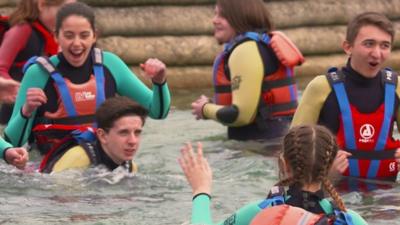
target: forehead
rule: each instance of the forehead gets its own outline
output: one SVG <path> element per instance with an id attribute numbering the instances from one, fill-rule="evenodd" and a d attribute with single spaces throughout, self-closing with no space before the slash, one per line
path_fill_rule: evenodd
<path id="1" fill-rule="evenodd" d="M 381 42 L 388 42 L 390 43 L 392 38 L 390 34 L 378 27 L 373 25 L 366 25 L 361 27 L 355 39 L 356 41 L 373 40 Z"/>
<path id="2" fill-rule="evenodd" d="M 114 121 L 113 126 L 112 125 L 111 129 L 121 130 L 119 129 L 141 129 L 143 125 L 142 121 L 140 117 L 135 115 L 126 115 L 128 116 L 124 116 Z"/>
<path id="3" fill-rule="evenodd" d="M 91 25 L 88 19 L 80 15 L 77 15 L 73 14 L 64 18 L 62 22 L 61 27 L 63 29 L 75 27 L 82 28 L 84 29 L 91 28 Z"/>

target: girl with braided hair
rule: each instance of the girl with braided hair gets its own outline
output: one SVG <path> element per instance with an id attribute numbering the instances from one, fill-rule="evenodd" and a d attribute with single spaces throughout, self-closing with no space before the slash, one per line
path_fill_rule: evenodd
<path id="1" fill-rule="evenodd" d="M 328 129 L 317 125 L 304 125 L 291 128 L 283 141 L 283 149 L 279 157 L 280 181 L 274 186 L 266 199 L 248 204 L 240 209 L 224 221 L 216 224 L 233 225 L 297 224 L 300 220 L 307 224 L 351 224 L 367 224 L 361 216 L 354 211 L 346 209 L 343 202 L 327 177 L 338 150 L 336 141 Z M 178 161 L 193 191 L 192 224 L 213 224 L 209 207 L 211 198 L 212 171 L 203 155 L 202 144 L 198 144 L 196 154 L 189 142 L 181 150 L 181 156 Z M 332 197 L 332 202 L 324 198 L 324 190 Z M 286 193 L 284 187 L 288 187 Z"/>

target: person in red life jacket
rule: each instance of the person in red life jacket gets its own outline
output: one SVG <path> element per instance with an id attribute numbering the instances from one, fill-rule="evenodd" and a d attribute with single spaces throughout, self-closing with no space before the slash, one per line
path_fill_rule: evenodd
<path id="1" fill-rule="evenodd" d="M 55 35 L 62 51 L 56 55 L 49 58 L 45 57 L 32 58 L 25 67 L 26 71 L 16 101 L 12 117 L 5 129 L 5 139 L 15 146 L 20 146 L 27 142 L 33 136 L 35 144 L 42 154 L 46 154 L 53 146 L 73 130 L 94 126 L 96 110 L 105 99 L 118 95 L 127 97 L 135 101 L 149 111 L 149 117 L 156 119 L 162 119 L 166 117 L 169 111 L 170 103 L 170 95 L 166 79 L 166 65 L 157 59 L 151 58 L 141 65 L 146 76 L 153 81 L 152 89 L 148 88 L 129 68 L 120 58 L 111 52 L 103 51 L 94 46 L 97 38 L 95 24 L 95 14 L 93 9 L 84 3 L 74 2 L 63 6 L 57 13 Z"/>
<path id="2" fill-rule="evenodd" d="M 319 124 L 328 127 L 337 137 L 338 143 L 341 149 L 334 164 L 334 170 L 348 176 L 372 179 L 380 178 L 394 180 L 399 170 L 399 166 L 395 163 L 400 157 L 400 141 L 393 138 L 394 123 L 399 124 L 400 118 L 398 109 L 399 105 L 400 88 L 398 75 L 389 69 L 383 69 L 385 61 L 389 58 L 395 34 L 394 26 L 389 19 L 381 14 L 373 12 L 367 12 L 358 15 L 348 23 L 346 38 L 342 46 L 349 58 L 346 66 L 341 69 L 331 68 L 326 74 L 315 77 L 308 85 L 303 94 L 302 100 L 294 116 L 292 126 L 303 124 Z"/>
<path id="3" fill-rule="evenodd" d="M 123 96 L 117 96 L 106 100 L 96 111 L 96 119 L 97 127 L 95 132 L 87 131 L 89 132 L 75 133 L 65 140 L 55 151 L 51 152 L 44 157 L 40 166 L 39 171 L 44 173 L 59 172 L 71 169 L 84 169 L 93 166 L 101 165 L 111 171 L 119 167 L 125 168 L 127 172 L 133 173 L 137 172 L 137 167 L 133 159 L 139 148 L 142 131 L 147 115 L 147 110 L 142 107 L 128 98 Z"/>
<path id="4" fill-rule="evenodd" d="M 12 84 L 17 90 L 19 82 L 22 80 L 23 75 L 22 68 L 26 61 L 33 56 L 41 56 L 39 55 L 50 56 L 58 53 L 58 45 L 55 40 L 53 34 L 55 27 L 55 17 L 58 10 L 61 6 L 67 3 L 75 2 L 75 0 L 24 0 L 19 2 L 15 10 L 10 15 L 8 19 L 10 27 L 4 35 L 0 48 L 0 77 L 18 81 Z M 7 124 L 12 114 L 13 104 L 5 104 L 1 106 L 0 117 L 0 124 Z"/>
<path id="5" fill-rule="evenodd" d="M 355 212 L 346 208 L 342 200 L 328 178 L 328 174 L 338 150 L 335 138 L 327 128 L 317 125 L 304 125 L 291 128 L 283 140 L 283 149 L 279 158 L 280 181 L 272 188 L 267 198 L 248 204 L 237 211 L 230 217 L 225 220 L 214 224 L 233 225 L 248 225 L 303 224 L 340 224 L 352 224 L 356 225 L 367 224 L 361 216 Z M 209 225 L 213 224 L 210 210 L 212 178 L 212 171 L 203 153 L 201 143 L 198 144 L 197 153 L 193 151 L 190 143 L 181 148 L 181 155 L 178 161 L 192 189 L 193 196 L 191 224 L 200 224 Z M 333 200 L 332 202 L 323 197 L 325 190 Z"/>
<path id="6" fill-rule="evenodd" d="M 214 64 L 213 79 L 215 95 L 213 101 L 204 95 L 192 103 L 192 113 L 199 119 L 212 119 L 228 127 L 228 139 L 244 140 L 269 139 L 283 136 L 286 132 L 297 105 L 297 90 L 293 75 L 293 67 L 302 63 L 304 59 L 300 52 L 288 38 L 280 32 L 274 31 L 268 12 L 262 0 L 218 0 L 215 7 L 215 14 L 213 20 L 215 38 L 219 44 L 225 44 L 223 52 L 217 56 Z"/>

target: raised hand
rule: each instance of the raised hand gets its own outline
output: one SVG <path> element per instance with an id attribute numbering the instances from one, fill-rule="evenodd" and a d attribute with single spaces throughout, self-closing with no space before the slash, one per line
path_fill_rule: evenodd
<path id="1" fill-rule="evenodd" d="M 194 196 L 200 193 L 205 193 L 211 195 L 212 177 L 212 171 L 208 163 L 207 159 L 203 157 L 202 143 L 197 143 L 197 153 L 194 153 L 190 142 L 184 145 L 181 149 L 181 155 L 178 161 L 185 175 L 187 180 L 192 188 L 193 197 Z"/>
<path id="2" fill-rule="evenodd" d="M 161 61 L 156 58 L 148 58 L 144 64 L 140 64 L 140 68 L 145 72 L 146 77 L 150 78 L 151 79 L 153 83 L 161 84 L 165 82 L 166 78 L 166 65 Z"/>

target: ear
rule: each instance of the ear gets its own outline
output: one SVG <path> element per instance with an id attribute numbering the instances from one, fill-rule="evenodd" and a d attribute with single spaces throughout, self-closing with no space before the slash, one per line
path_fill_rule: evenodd
<path id="1" fill-rule="evenodd" d="M 352 44 L 350 43 L 346 40 L 344 42 L 343 40 L 342 47 L 343 49 L 348 56 L 350 56 L 352 52 Z"/>
<path id="2" fill-rule="evenodd" d="M 106 135 L 107 135 L 106 131 L 101 128 L 97 128 L 96 131 L 96 133 L 97 137 L 101 144 L 107 143 L 106 142 Z"/>

